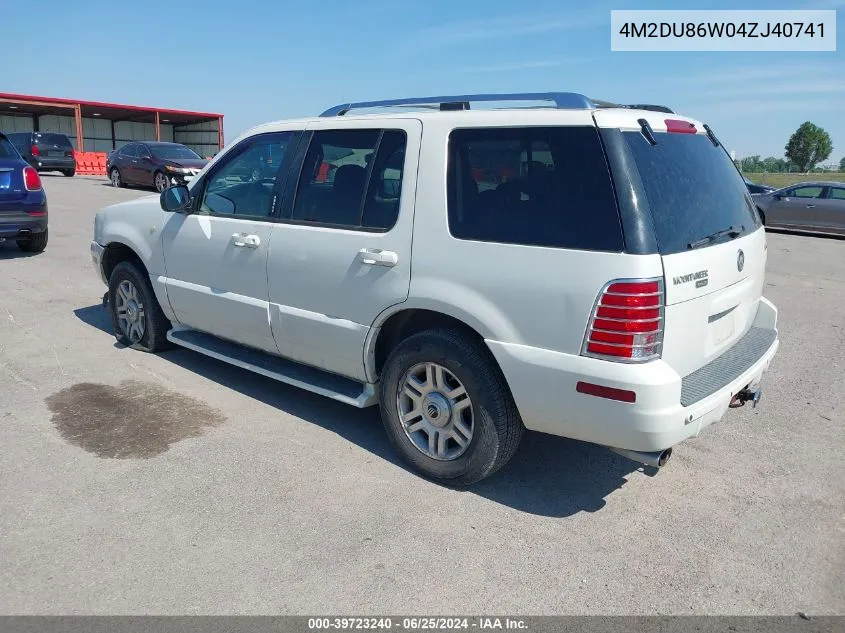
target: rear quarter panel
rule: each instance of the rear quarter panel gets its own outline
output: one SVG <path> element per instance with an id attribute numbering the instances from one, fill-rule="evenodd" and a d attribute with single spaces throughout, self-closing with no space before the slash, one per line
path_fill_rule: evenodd
<path id="1" fill-rule="evenodd" d="M 462 240 L 451 237 L 447 215 L 446 158 L 449 135 L 456 125 L 445 117 L 443 121 L 426 119 L 424 124 L 416 202 L 411 285 L 408 301 L 398 308 L 417 307 L 436 310 L 458 318 L 474 328 L 486 339 L 537 347 L 579 355 L 588 318 L 600 289 L 611 279 L 626 277 L 661 277 L 663 273 L 660 256 L 585 251 Z M 518 112 L 477 112 L 464 127 L 480 125 L 516 126 L 525 125 L 594 125 L 589 111 L 534 111 L 525 116 Z"/>

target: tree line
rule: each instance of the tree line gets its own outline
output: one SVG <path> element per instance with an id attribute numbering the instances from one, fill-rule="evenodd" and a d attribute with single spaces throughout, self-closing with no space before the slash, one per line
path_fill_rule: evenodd
<path id="1" fill-rule="evenodd" d="M 752 172 L 785 173 L 790 172 L 815 173 L 828 170 L 818 165 L 831 157 L 833 147 L 830 135 L 824 129 L 808 121 L 803 123 L 790 137 L 785 147 L 784 158 L 771 157 L 763 158 L 758 155 L 749 156 L 736 161 L 739 168 L 745 172 Z M 845 172 L 845 156 L 839 162 L 839 172 Z"/>

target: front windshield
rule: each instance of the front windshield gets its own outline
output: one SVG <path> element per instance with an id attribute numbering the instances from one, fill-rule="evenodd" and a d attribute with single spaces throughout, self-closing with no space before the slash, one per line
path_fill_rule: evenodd
<path id="1" fill-rule="evenodd" d="M 202 158 L 197 154 L 185 146 L 177 145 L 169 145 L 165 146 L 152 146 L 151 149 L 154 156 L 159 159 L 168 160 L 191 159 L 195 160 Z"/>

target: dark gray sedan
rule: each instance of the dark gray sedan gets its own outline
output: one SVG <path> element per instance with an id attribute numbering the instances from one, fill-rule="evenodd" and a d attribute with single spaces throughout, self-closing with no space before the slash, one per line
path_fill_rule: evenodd
<path id="1" fill-rule="evenodd" d="M 845 182 L 813 182 L 798 183 L 769 193 L 752 195 L 765 226 L 841 235 L 845 235 Z"/>

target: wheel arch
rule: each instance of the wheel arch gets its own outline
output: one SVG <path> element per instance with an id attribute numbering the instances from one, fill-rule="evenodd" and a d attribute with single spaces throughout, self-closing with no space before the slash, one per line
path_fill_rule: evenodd
<path id="1" fill-rule="evenodd" d="M 122 262 L 127 261 L 137 265 L 144 273 L 149 274 L 148 270 L 139 254 L 136 251 L 136 249 L 120 241 L 113 241 L 106 246 L 103 253 L 101 266 L 106 280 L 110 278 L 112 272 L 117 265 Z"/>
<path id="2" fill-rule="evenodd" d="M 398 304 L 381 313 L 372 326 L 365 342 L 364 357 L 365 369 L 368 380 L 373 383 L 377 381 L 390 351 L 403 340 L 416 333 L 429 329 L 448 327 L 460 329 L 469 336 L 483 343 L 485 339 L 496 338 L 503 335 L 508 338 L 513 335 L 512 329 L 498 312 L 488 314 L 495 315 L 492 325 L 489 319 L 483 320 L 459 306 L 437 301 L 418 301 Z"/>
<path id="3" fill-rule="evenodd" d="M 144 249 L 139 248 L 129 240 L 113 240 L 108 242 L 103 253 L 101 264 L 103 276 L 108 286 L 111 273 L 120 262 L 129 262 L 138 267 L 140 272 L 147 277 L 151 286 L 156 299 L 164 314 L 171 321 L 175 321 L 175 315 L 170 304 L 165 285 L 155 277 L 147 263 L 151 260 L 143 258 Z"/>

